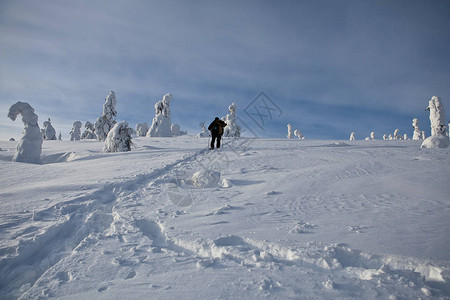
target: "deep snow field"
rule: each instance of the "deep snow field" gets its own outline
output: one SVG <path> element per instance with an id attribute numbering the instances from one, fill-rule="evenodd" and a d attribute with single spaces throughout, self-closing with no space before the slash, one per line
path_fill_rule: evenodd
<path id="1" fill-rule="evenodd" d="M 43 141 L 43 164 L 11 163 L 17 142 L 0 142 L 0 299 L 33 299 L 54 297 L 65 299 L 214 299 L 218 298 L 373 299 L 450 299 L 450 149 L 419 149 L 421 141 L 329 141 L 273 139 L 248 139 L 226 140 L 223 149 L 211 151 L 206 149 L 208 140 L 185 136 L 176 138 L 134 138 L 134 151 L 122 153 L 101 153 L 103 143 L 92 141 Z M 211 177 L 205 176 L 206 170 L 213 170 Z"/>

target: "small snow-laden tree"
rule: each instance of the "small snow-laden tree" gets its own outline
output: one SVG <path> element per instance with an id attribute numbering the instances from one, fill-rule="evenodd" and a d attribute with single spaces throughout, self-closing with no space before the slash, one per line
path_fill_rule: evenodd
<path id="1" fill-rule="evenodd" d="M 157 102 L 155 105 L 155 116 L 152 121 L 152 124 L 150 128 L 147 132 L 147 137 L 172 137 L 171 125 L 170 106 L 170 102 L 172 98 L 172 94 L 168 93 L 168 94 L 164 95 L 162 100 Z"/>
<path id="2" fill-rule="evenodd" d="M 371 140 L 375 140 L 375 133 L 373 132 L 370 133 L 370 138 Z"/>
<path id="3" fill-rule="evenodd" d="M 147 132 L 149 129 L 148 123 L 146 122 L 142 122 L 144 123 L 139 123 L 135 125 L 136 135 L 139 136 L 146 136 Z"/>
<path id="4" fill-rule="evenodd" d="M 402 138 L 402 137 L 399 133 L 399 129 L 395 129 L 393 137 L 393 139 L 397 140 L 401 140 Z"/>
<path id="5" fill-rule="evenodd" d="M 199 125 L 201 128 L 201 132 L 196 136 L 200 138 L 201 137 L 208 137 L 210 136 L 209 132 L 206 128 L 205 126 L 205 122 L 203 120 Z"/>
<path id="6" fill-rule="evenodd" d="M 97 118 L 94 126 L 95 128 L 94 132 L 97 137 L 98 141 L 103 141 L 106 137 L 108 133 L 114 125 L 116 123 L 115 118 L 117 114 L 115 107 L 117 103 L 115 92 L 111 91 L 105 100 L 105 102 L 103 105 L 103 111 L 101 116 Z"/>
<path id="7" fill-rule="evenodd" d="M 403 140 L 408 140 L 408 135 L 405 133 L 403 136 Z"/>
<path id="8" fill-rule="evenodd" d="M 421 148 L 445 148 L 449 146 L 449 138 L 446 132 L 445 117 L 445 112 L 443 104 L 439 97 L 433 96 L 429 102 L 429 106 L 425 109 L 430 111 L 431 134 L 433 134 L 422 142 Z"/>
<path id="9" fill-rule="evenodd" d="M 302 134 L 302 133 L 301 131 L 296 129 L 295 131 L 294 129 L 294 137 L 295 135 L 298 139 L 302 140 L 307 138 Z"/>
<path id="10" fill-rule="evenodd" d="M 236 119 L 236 112 L 237 110 L 235 102 L 234 102 L 228 107 L 229 111 L 229 112 L 226 116 L 222 117 L 222 120 L 227 124 L 224 129 L 224 136 L 229 137 L 240 137 L 241 135 L 241 127 L 237 124 Z"/>
<path id="11" fill-rule="evenodd" d="M 57 139 L 56 135 L 56 131 L 55 130 L 51 124 L 51 121 L 49 117 L 48 120 L 43 123 L 44 128 L 44 132 L 43 137 L 45 140 L 55 140 Z"/>
<path id="12" fill-rule="evenodd" d="M 413 136 L 412 140 L 421 140 L 421 130 L 419 128 L 419 120 L 416 118 L 415 117 L 412 121 L 412 125 L 414 129 Z"/>
<path id="13" fill-rule="evenodd" d="M 58 136 L 58 140 L 61 141 L 62 141 L 62 135 L 61 130 Z"/>
<path id="14" fill-rule="evenodd" d="M 70 139 L 71 141 L 80 140 L 81 136 L 81 129 L 82 125 L 81 121 L 76 121 L 73 123 L 73 127 L 70 133 L 71 138 Z"/>
<path id="15" fill-rule="evenodd" d="M 38 116 L 34 113 L 34 109 L 27 103 L 18 101 L 13 105 L 9 108 L 8 116 L 11 120 L 15 121 L 18 115 L 22 115 L 22 119 L 24 126 L 23 135 L 17 147 L 16 152 L 13 157 L 13 161 L 19 162 L 36 163 L 40 163 L 40 156 L 42 149 L 43 137 L 40 130 L 38 122 Z"/>
<path id="16" fill-rule="evenodd" d="M 180 126 L 177 124 L 172 124 L 171 127 L 172 135 L 175 137 L 182 135 L 181 134 Z"/>
<path id="17" fill-rule="evenodd" d="M 386 134 L 383 134 L 383 140 L 388 140 L 388 136 L 387 138 Z"/>
<path id="18" fill-rule="evenodd" d="M 85 126 L 85 130 L 81 136 L 81 139 L 95 139 L 97 138 L 94 132 L 95 131 L 94 126 L 95 125 L 88 121 L 86 121 Z"/>
<path id="19" fill-rule="evenodd" d="M 425 131 L 422 131 L 422 140 L 425 140 L 426 139 L 426 135 Z"/>
<path id="20" fill-rule="evenodd" d="M 434 96 L 429 100 L 429 104 L 426 110 L 430 111 L 431 134 L 431 135 L 444 134 L 445 134 L 446 129 L 445 122 L 446 124 L 445 116 L 445 112 L 444 107 L 441 101 L 440 97 Z"/>
<path id="21" fill-rule="evenodd" d="M 349 140 L 355 140 L 355 133 L 353 132 L 351 132 Z"/>
<path id="22" fill-rule="evenodd" d="M 129 127 L 127 122 L 118 122 L 114 126 L 109 132 L 104 144 L 103 151 L 106 152 L 122 152 L 131 151 L 132 141 L 132 136 L 133 130 Z"/>
<path id="23" fill-rule="evenodd" d="M 393 134 L 389 134 L 388 136 L 388 140 L 394 140 L 393 136 L 391 135 Z"/>
<path id="24" fill-rule="evenodd" d="M 288 134 L 287 132 L 287 137 L 288 139 L 292 139 L 293 137 L 293 129 L 291 124 L 287 124 Z"/>

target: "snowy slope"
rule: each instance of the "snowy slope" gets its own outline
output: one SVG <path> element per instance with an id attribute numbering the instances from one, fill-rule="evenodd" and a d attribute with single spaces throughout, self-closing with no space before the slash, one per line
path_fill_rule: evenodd
<path id="1" fill-rule="evenodd" d="M 62 142 L 44 141 L 42 155 L 44 164 L 38 165 L 11 162 L 16 142 L 0 142 L 0 170 L 2 178 L 0 188 L 0 299 L 55 297 L 66 299 L 223 298 L 297 298 L 301 299 L 372 298 L 450 298 L 450 185 L 450 151 L 446 149 L 419 149 L 420 141 L 325 141 L 261 139 L 226 140 L 223 150 L 206 151 L 207 140 L 184 136 L 177 138 L 135 138 L 133 151 L 125 153 L 101 153 L 103 144 L 95 141 Z M 215 171 L 211 177 L 202 177 L 209 169 Z"/>

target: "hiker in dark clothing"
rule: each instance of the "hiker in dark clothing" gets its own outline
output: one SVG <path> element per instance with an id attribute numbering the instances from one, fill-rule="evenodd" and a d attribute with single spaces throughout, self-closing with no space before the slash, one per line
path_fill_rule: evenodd
<path id="1" fill-rule="evenodd" d="M 208 129 L 209 131 L 210 129 L 212 138 L 211 143 L 211 149 L 214 149 L 214 145 L 216 138 L 217 140 L 217 148 L 220 148 L 220 144 L 221 138 L 223 134 L 224 128 L 227 124 L 223 121 L 216 117 L 214 121 L 209 125 Z"/>

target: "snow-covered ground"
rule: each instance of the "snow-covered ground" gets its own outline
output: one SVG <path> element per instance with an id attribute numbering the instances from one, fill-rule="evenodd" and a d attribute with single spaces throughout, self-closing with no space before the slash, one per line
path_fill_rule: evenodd
<path id="1" fill-rule="evenodd" d="M 271 139 L 225 139 L 223 150 L 206 151 L 208 140 L 184 136 L 177 138 L 134 138 L 134 151 L 121 153 L 102 153 L 103 143 L 86 140 L 72 142 L 44 141 L 41 165 L 11 162 L 17 142 L 0 142 L 0 299 L 32 299 L 52 297 L 67 299 L 150 299 L 279 298 L 315 299 L 320 298 L 391 299 L 450 298 L 450 149 L 419 149 L 420 141 L 326 141 Z"/>

